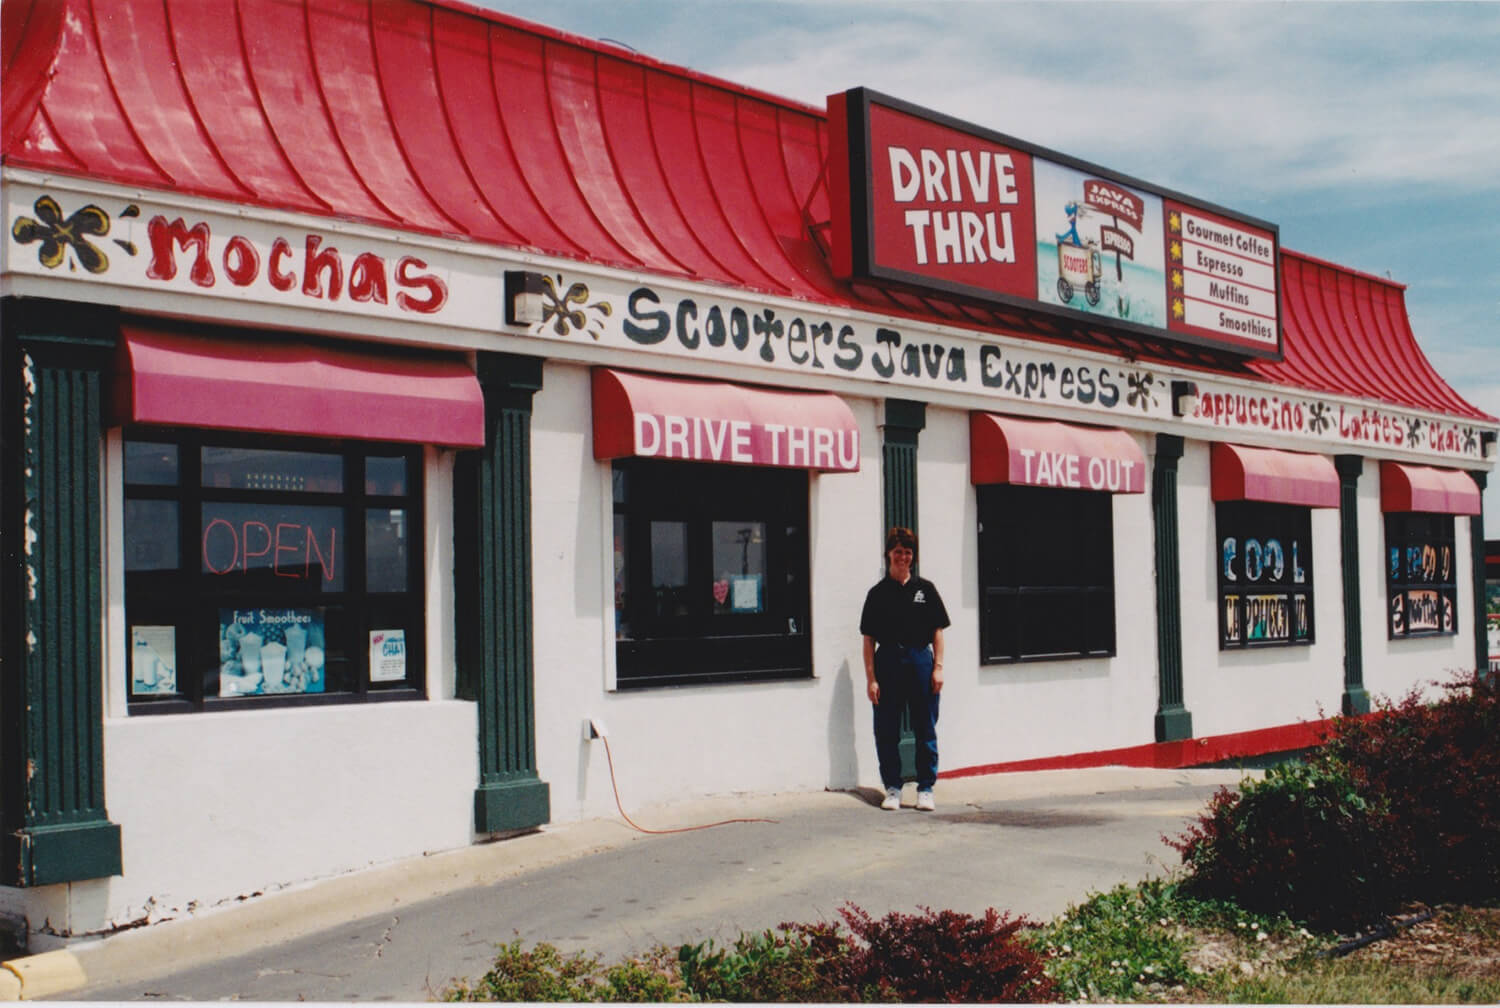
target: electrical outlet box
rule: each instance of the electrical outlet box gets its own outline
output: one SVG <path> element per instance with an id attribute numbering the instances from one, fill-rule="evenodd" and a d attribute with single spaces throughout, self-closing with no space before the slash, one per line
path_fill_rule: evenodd
<path id="1" fill-rule="evenodd" d="M 602 719 L 596 718 L 587 718 L 584 723 L 584 735 L 586 739 L 591 740 L 598 738 L 605 738 L 607 735 L 607 729 Z"/>

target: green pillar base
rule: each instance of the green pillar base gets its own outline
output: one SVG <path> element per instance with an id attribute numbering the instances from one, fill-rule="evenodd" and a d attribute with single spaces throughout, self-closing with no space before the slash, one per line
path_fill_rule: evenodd
<path id="1" fill-rule="evenodd" d="M 538 827 L 550 820 L 550 796 L 548 784 L 533 776 L 480 785 L 475 793 L 475 832 L 490 833 Z"/>
<path id="2" fill-rule="evenodd" d="M 56 826 L 24 828 L 3 837 L 3 860 L 11 869 L 6 872 L 8 884 L 24 887 L 49 885 L 122 875 L 120 827 L 116 824 L 105 821 Z"/>
<path id="3" fill-rule="evenodd" d="M 1345 689 L 1342 699 L 1342 713 L 1347 716 L 1367 714 L 1371 709 L 1371 703 L 1369 695 L 1362 686 L 1350 686 Z"/>
<path id="4" fill-rule="evenodd" d="M 1193 737 L 1191 712 L 1181 706 L 1173 706 L 1158 711 L 1155 718 L 1155 737 L 1157 742 L 1168 742 L 1188 739 Z"/>

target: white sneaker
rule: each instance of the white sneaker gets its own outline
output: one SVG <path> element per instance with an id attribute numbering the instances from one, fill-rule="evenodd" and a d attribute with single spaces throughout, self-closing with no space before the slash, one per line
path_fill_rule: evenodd
<path id="1" fill-rule="evenodd" d="M 928 812 L 935 811 L 935 801 L 933 792 L 930 790 L 922 790 L 917 792 L 916 810 Z"/>
<path id="2" fill-rule="evenodd" d="M 885 793 L 885 797 L 880 806 L 882 810 L 899 810 L 901 802 L 901 793 L 900 789 L 894 788 L 888 788 Z"/>

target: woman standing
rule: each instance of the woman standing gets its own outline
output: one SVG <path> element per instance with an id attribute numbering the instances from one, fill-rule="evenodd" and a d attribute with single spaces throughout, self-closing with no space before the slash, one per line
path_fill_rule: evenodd
<path id="1" fill-rule="evenodd" d="M 935 585 L 911 572 L 917 557 L 917 536 L 908 528 L 894 527 L 886 540 L 887 575 L 867 593 L 860 624 L 868 696 L 874 707 L 874 730 L 879 769 L 885 792 L 882 809 L 899 810 L 902 784 L 899 745 L 902 712 L 908 712 L 916 741 L 917 810 L 933 811 L 938 759 L 936 729 L 943 678 L 943 631 L 951 622 Z"/>

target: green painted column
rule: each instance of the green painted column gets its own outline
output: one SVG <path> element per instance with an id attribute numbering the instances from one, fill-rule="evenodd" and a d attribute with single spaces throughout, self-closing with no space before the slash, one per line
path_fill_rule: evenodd
<path id="1" fill-rule="evenodd" d="M 1177 482 L 1178 464 L 1184 449 L 1184 438 L 1175 435 L 1157 434 L 1152 485 L 1157 622 L 1159 702 L 1155 720 L 1155 739 L 1159 742 L 1175 741 L 1192 737 L 1192 717 L 1183 704 L 1183 680 L 1181 584 Z"/>
<path id="2" fill-rule="evenodd" d="M 907 400 L 889 399 L 885 401 L 882 433 L 884 527 L 881 531 L 883 543 L 885 532 L 891 527 L 902 526 L 918 532 L 917 460 L 919 435 L 925 426 L 925 403 Z"/>
<path id="3" fill-rule="evenodd" d="M 1476 668 L 1479 676 L 1489 678 L 1487 624 L 1486 552 L 1484 533 L 1484 519 L 1482 509 L 1480 514 L 1470 517 L 1470 527 L 1474 608 L 1474 635 Z M 1487 483 L 1487 473 L 1482 471 L 1470 471 L 1470 475 L 1476 483 L 1482 495 Z"/>
<path id="4" fill-rule="evenodd" d="M 881 531 L 881 543 L 883 547 L 886 531 L 895 526 L 906 527 L 919 534 L 918 517 L 917 468 L 919 435 L 925 426 L 925 402 L 887 398 L 881 425 L 882 433 L 883 527 Z M 915 738 L 907 716 L 903 714 L 901 739 L 899 748 L 903 779 L 915 780 Z"/>
<path id="5" fill-rule="evenodd" d="M 1363 684 L 1361 600 L 1360 591 L 1359 556 L 1360 543 L 1357 518 L 1358 491 L 1357 484 L 1363 470 L 1363 456 L 1347 454 L 1335 456 L 1335 465 L 1340 478 L 1340 534 L 1343 589 L 1344 681 L 1341 707 L 1345 716 L 1370 712 L 1370 698 Z"/>
<path id="6" fill-rule="evenodd" d="M 455 563 L 460 694 L 477 702 L 481 778 L 475 796 L 475 830 L 486 833 L 533 828 L 550 820 L 549 786 L 536 771 L 531 533 L 530 430 L 533 396 L 542 386 L 542 359 L 494 353 L 478 354 L 478 374 L 486 401 L 486 446 L 460 456 L 455 479 Z"/>
<path id="7" fill-rule="evenodd" d="M 4 568 L 0 692 L 0 802 L 3 824 L 0 846 L 0 881 L 14 886 L 38 886 L 109 877 L 122 871 L 120 829 L 108 820 L 104 795 L 101 441 L 104 379 L 113 354 L 115 328 L 92 323 L 86 310 L 59 310 L 46 317 L 8 302 L 0 395 L 4 452 L 0 481 Z"/>

